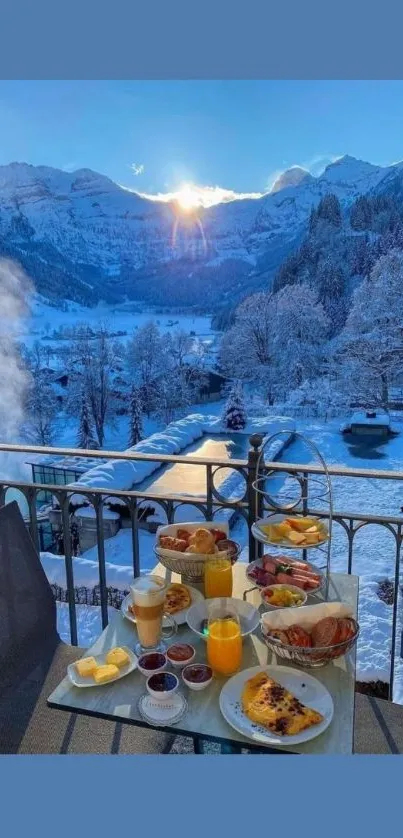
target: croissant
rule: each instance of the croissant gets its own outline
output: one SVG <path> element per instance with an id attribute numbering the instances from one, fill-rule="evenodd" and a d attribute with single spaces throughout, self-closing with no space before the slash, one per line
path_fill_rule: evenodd
<path id="1" fill-rule="evenodd" d="M 208 530 L 204 528 L 199 528 L 189 537 L 189 545 L 186 551 L 191 553 L 210 554 L 215 553 L 215 542 L 214 535 Z"/>

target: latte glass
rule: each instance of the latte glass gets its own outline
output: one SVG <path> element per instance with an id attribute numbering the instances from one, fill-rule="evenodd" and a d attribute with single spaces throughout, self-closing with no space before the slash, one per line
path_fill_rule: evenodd
<path id="1" fill-rule="evenodd" d="M 177 632 L 177 624 L 173 617 L 165 612 L 165 598 L 168 585 L 161 577 L 150 575 L 145 575 L 135 579 L 131 586 L 131 593 L 139 642 L 136 647 L 136 654 L 142 654 L 149 651 L 165 651 L 165 645 L 162 640 L 171 638 Z M 162 625 L 164 616 L 170 625 L 166 627 Z"/>

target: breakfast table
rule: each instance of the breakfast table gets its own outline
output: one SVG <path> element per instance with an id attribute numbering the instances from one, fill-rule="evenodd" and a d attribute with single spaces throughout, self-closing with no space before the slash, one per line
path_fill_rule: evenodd
<path id="1" fill-rule="evenodd" d="M 250 752 L 269 753 L 350 754 L 353 750 L 353 738 L 356 652 L 355 646 L 346 655 L 320 668 L 300 670 L 318 679 L 329 691 L 334 703 L 334 715 L 329 727 L 315 738 L 291 747 L 285 744 L 274 748 L 254 742 L 231 727 L 221 713 L 219 703 L 220 692 L 227 679 L 215 676 L 210 686 L 200 692 L 188 690 L 184 684 L 181 689 L 186 696 L 188 707 L 186 713 L 177 724 L 166 727 L 158 726 L 159 731 L 193 738 L 195 753 L 203 753 L 203 741 L 218 742 L 226 753 L 240 753 L 245 749 Z M 138 709 L 139 700 L 146 690 L 145 677 L 136 669 L 116 682 L 85 689 L 75 687 L 66 676 L 48 698 L 48 707 L 146 728 L 152 727 L 142 717 Z M 87 654 L 97 656 L 116 646 L 126 646 L 133 650 L 137 639 L 135 626 L 125 618 L 121 612 L 117 612 Z M 275 656 L 264 643 L 258 627 L 255 633 L 243 638 L 243 650 L 242 669 L 257 666 L 277 665 L 299 667 Z M 358 576 L 336 573 L 330 574 L 328 600 L 342 601 L 351 607 L 356 618 L 358 603 Z M 233 597 L 243 599 L 263 611 L 259 590 L 251 588 L 251 582 L 246 575 L 247 564 L 238 561 L 233 568 Z M 195 646 L 197 662 L 206 662 L 206 642 L 185 625 L 178 628 L 177 641 Z M 153 572 L 171 581 L 181 581 L 179 577 L 158 564 Z M 316 598 L 307 604 L 318 602 Z"/>

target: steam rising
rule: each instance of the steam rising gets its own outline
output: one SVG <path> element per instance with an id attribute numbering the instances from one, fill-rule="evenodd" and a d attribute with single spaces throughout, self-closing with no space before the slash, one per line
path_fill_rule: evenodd
<path id="1" fill-rule="evenodd" d="M 28 376 L 22 365 L 18 349 L 17 340 L 24 319 L 29 313 L 28 301 L 32 290 L 31 282 L 18 265 L 9 260 L 0 259 L 0 442 L 18 442 L 19 430 L 24 414 L 24 396 L 29 380 Z M 10 477 L 15 472 L 16 460 L 15 455 L 6 455 L 0 455 L 0 474 Z M 14 466 L 10 470 L 11 460 Z"/>

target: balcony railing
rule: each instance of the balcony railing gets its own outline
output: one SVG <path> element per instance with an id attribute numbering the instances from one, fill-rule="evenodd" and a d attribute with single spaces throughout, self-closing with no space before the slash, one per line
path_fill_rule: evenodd
<path id="1" fill-rule="evenodd" d="M 27 525 L 36 546 L 40 550 L 38 495 L 45 491 L 51 494 L 60 509 L 70 626 L 71 642 L 77 646 L 77 626 L 73 552 L 70 539 L 71 510 L 70 497 L 79 493 L 94 508 L 96 529 L 101 615 L 103 628 L 108 624 L 108 606 L 103 509 L 105 505 L 117 499 L 126 506 L 130 520 L 133 574 L 138 575 L 142 568 L 139 540 L 140 523 L 143 507 L 151 504 L 159 509 L 161 523 L 174 523 L 182 506 L 196 509 L 206 521 L 211 521 L 224 510 L 244 521 L 249 560 L 255 559 L 263 549 L 250 534 L 251 525 L 263 512 L 262 498 L 253 487 L 256 476 L 256 466 L 262 440 L 255 435 L 251 439 L 251 445 L 247 460 L 228 460 L 158 454 L 154 455 L 132 452 L 99 451 L 0 444 L 0 453 L 30 454 L 122 460 L 152 461 L 162 465 L 183 464 L 188 467 L 201 466 L 205 471 L 205 491 L 201 496 L 185 495 L 172 493 L 164 496 L 152 491 L 120 490 L 105 488 L 89 488 L 26 482 L 2 479 L 0 483 L 0 506 L 7 501 L 10 490 L 18 490 L 25 498 L 27 506 Z M 399 621 L 400 591 L 399 587 L 402 540 L 403 515 L 382 515 L 333 509 L 333 534 L 339 527 L 345 538 L 345 547 L 342 551 L 345 561 L 344 572 L 353 573 L 357 535 L 365 526 L 376 526 L 391 534 L 392 544 L 390 552 L 393 582 L 393 601 L 391 605 L 391 630 L 389 696 L 392 696 L 396 660 L 398 655 L 397 640 Z M 306 490 L 309 499 L 309 482 L 322 473 L 321 466 L 273 462 L 266 466 L 269 476 L 284 475 L 297 480 Z M 357 480 L 366 479 L 380 481 L 402 481 L 402 503 L 403 499 L 403 472 L 345 468 L 329 466 L 328 471 L 331 477 L 343 480 Z M 217 475 L 224 469 L 238 475 L 236 495 L 225 496 L 223 488 L 216 486 Z M 329 513 L 328 509 L 313 509 L 305 502 L 303 512 L 327 519 Z"/>

